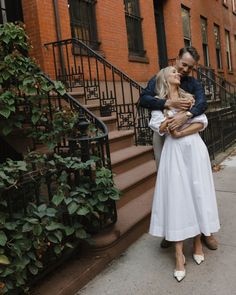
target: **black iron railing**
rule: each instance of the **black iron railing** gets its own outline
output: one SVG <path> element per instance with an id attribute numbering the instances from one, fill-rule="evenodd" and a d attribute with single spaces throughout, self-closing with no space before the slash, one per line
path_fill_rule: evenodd
<path id="1" fill-rule="evenodd" d="M 71 168 L 67 171 L 69 175 L 68 182 L 71 187 L 79 187 L 84 176 L 91 177 L 98 168 L 104 167 L 111 170 L 110 152 L 108 138 L 108 130 L 105 124 L 91 112 L 83 107 L 77 100 L 67 93 L 62 95 L 54 88 L 44 94 L 38 102 L 38 107 L 47 105 L 45 117 L 47 117 L 46 124 L 40 123 L 34 125 L 28 119 L 31 108 L 30 103 L 25 99 L 21 106 L 17 106 L 16 110 L 24 113 L 25 122 L 27 125 L 32 124 L 32 129 L 44 133 L 54 129 L 52 124 L 54 113 L 60 111 L 65 112 L 69 110 L 72 113 L 76 113 L 78 119 L 75 125 L 70 132 L 61 134 L 58 139 L 55 146 L 54 151 L 63 157 L 75 157 L 82 163 L 94 158 L 97 158 L 93 168 L 79 169 L 80 170 Z M 5 190 L 0 191 L 0 196 L 7 200 L 8 204 L 7 208 L 10 215 L 17 213 L 17 210 L 24 210 L 29 202 L 39 205 L 41 201 L 50 200 L 53 195 L 53 189 L 55 192 L 55 185 L 54 180 L 49 172 L 45 170 L 41 171 L 36 170 L 31 173 L 22 174 L 15 184 Z M 107 226 L 115 223 L 117 219 L 116 206 L 115 201 L 109 200 L 109 205 L 110 210 L 108 223 L 102 222 L 99 230 Z M 33 147 L 36 152 L 42 153 L 42 147 L 44 153 L 48 153 L 48 160 L 53 152 L 48 150 L 37 137 L 34 141 Z M 48 81 L 50 85 L 54 85 L 50 78 L 43 73 L 40 74 Z"/>
<path id="2" fill-rule="evenodd" d="M 213 69 L 204 67 L 204 66 L 199 65 L 193 72 L 193 74 L 197 79 L 201 81 L 204 88 L 206 97 L 209 102 L 214 101 L 218 101 L 219 103 L 218 107 L 224 107 L 222 108 L 232 105 L 230 104 L 235 104 L 236 100 L 236 86 L 226 80 L 225 79 L 224 77 L 217 75 Z"/>
<path id="3" fill-rule="evenodd" d="M 141 85 L 140 85 L 116 67 L 110 63 L 103 57 L 79 40 L 75 39 L 69 39 L 61 41 L 45 44 L 48 49 L 52 48 L 56 78 L 64 83 L 69 90 L 79 92 L 84 98 L 84 103 L 89 105 L 92 101 L 99 103 L 101 116 L 104 114 L 107 115 L 115 115 L 117 120 L 117 126 L 118 130 L 122 130 L 135 129 L 136 143 L 140 137 L 139 133 L 140 129 L 136 128 L 137 124 L 136 120 L 137 112 L 136 104 L 142 89 Z M 145 114 L 149 112 L 142 110 Z"/>
<path id="4" fill-rule="evenodd" d="M 146 109 L 136 106 L 143 87 L 110 63 L 104 58 L 85 44 L 77 39 L 70 39 L 61 41 L 44 44 L 48 49 L 52 47 L 56 78 L 64 82 L 69 90 L 78 92 L 84 96 L 84 103 L 88 104 L 92 101 L 96 101 L 99 103 L 101 115 L 115 114 L 117 119 L 117 124 L 118 130 L 127 129 L 135 129 L 135 139 L 137 145 L 148 145 L 152 144 L 152 132 L 148 126 L 150 116 L 150 112 Z M 226 81 L 205 68 L 201 66 L 192 74 L 202 82 L 208 102 L 213 101 L 220 101 L 215 112 L 208 113 L 209 119 L 209 128 L 203 135 L 212 157 L 215 157 L 215 151 L 224 150 L 229 142 L 229 137 L 232 141 L 236 137 L 233 131 L 235 115 L 235 104 L 236 98 L 235 86 Z M 170 60 L 168 64 L 173 64 L 174 60 Z"/>

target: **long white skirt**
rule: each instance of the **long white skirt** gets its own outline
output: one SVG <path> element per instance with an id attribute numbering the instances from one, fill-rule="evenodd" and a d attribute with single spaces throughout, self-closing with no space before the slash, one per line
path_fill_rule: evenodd
<path id="1" fill-rule="evenodd" d="M 199 134 L 195 134 L 176 139 L 170 136 L 166 136 L 161 156 L 154 195 L 152 210 L 150 229 L 150 234 L 156 236 L 164 237 L 170 241 L 180 241 L 197 235 L 201 233 L 207 236 L 218 231 L 220 227 L 214 186 L 210 160 L 207 149 Z"/>

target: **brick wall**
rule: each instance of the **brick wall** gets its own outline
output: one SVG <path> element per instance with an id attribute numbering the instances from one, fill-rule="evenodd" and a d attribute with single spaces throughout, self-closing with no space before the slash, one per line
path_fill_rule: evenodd
<path id="1" fill-rule="evenodd" d="M 190 14 L 192 45 L 196 47 L 201 56 L 200 63 L 204 65 L 201 33 L 200 16 L 207 18 L 208 30 L 208 44 L 210 64 L 212 68 L 216 69 L 216 73 L 223 74 L 229 81 L 236 82 L 236 43 L 234 39 L 236 34 L 236 15 L 232 13 L 232 1 L 228 0 L 228 9 L 223 5 L 221 0 L 207 0 L 209 1 L 201 0 L 196 1 L 186 0 L 172 0 L 170 1 L 166 1 L 164 6 L 165 12 L 165 26 L 167 39 L 168 57 L 172 58 L 176 57 L 179 48 L 183 47 L 184 43 L 183 38 L 181 11 L 181 4 L 182 4 L 190 9 Z M 223 71 L 217 71 L 216 55 L 215 48 L 215 41 L 213 31 L 214 23 L 220 26 L 222 59 Z M 225 41 L 225 29 L 230 30 L 233 73 L 229 73 L 227 69 Z"/>
<path id="2" fill-rule="evenodd" d="M 153 0 L 139 0 L 142 20 L 142 27 L 144 46 L 146 53 L 146 62 L 130 61 L 128 49 L 125 17 L 123 0 L 98 0 L 96 4 L 96 11 L 98 38 L 101 43 L 100 50 L 107 60 L 128 74 L 129 76 L 138 81 L 146 81 L 155 73 L 159 70 L 158 61 L 158 53 L 155 22 L 153 4 Z M 200 15 L 204 16 L 208 21 L 208 39 L 210 63 L 213 68 L 216 68 L 215 42 L 213 32 L 213 23 L 219 24 L 221 31 L 222 59 L 224 74 L 230 80 L 235 82 L 236 74 L 228 73 L 226 65 L 225 38 L 225 29 L 229 30 L 231 35 L 231 41 L 232 63 L 235 72 L 236 70 L 236 15 L 232 13 L 232 4 L 230 0 L 228 8 L 224 7 L 221 0 L 200 0 L 196 1 L 188 0 L 169 0 L 164 2 L 164 14 L 167 44 L 168 58 L 176 58 L 179 48 L 183 47 L 183 34 L 181 12 L 181 3 L 189 8 L 191 16 L 191 23 L 192 43 L 198 50 L 201 55 L 200 63 L 203 63 L 203 58 L 201 34 L 200 19 Z M 51 51 L 43 47 L 43 44 L 49 42 L 57 40 L 53 1 L 43 0 L 22 0 L 24 15 L 27 31 L 32 41 L 33 47 L 32 54 L 37 60 L 43 69 L 53 77 L 54 70 L 52 55 Z M 62 39 L 71 38 L 70 20 L 67 0 L 58 0 L 61 28 Z"/>

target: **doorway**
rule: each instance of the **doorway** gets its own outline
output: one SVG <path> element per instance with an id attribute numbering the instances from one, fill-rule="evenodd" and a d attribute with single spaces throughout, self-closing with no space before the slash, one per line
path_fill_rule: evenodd
<path id="1" fill-rule="evenodd" d="M 164 68 L 164 67 L 168 66 L 167 46 L 166 45 L 166 37 L 165 30 L 164 17 L 163 2 L 166 0 L 153 0 L 154 5 L 154 9 L 155 21 L 157 37 L 158 47 L 158 54 L 159 64 L 160 68 Z"/>

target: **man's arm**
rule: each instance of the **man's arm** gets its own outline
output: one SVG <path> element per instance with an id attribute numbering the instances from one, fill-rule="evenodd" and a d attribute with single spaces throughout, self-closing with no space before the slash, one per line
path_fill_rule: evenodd
<path id="1" fill-rule="evenodd" d="M 191 93 L 194 95 L 195 99 L 195 105 L 189 110 L 193 115 L 193 117 L 203 114 L 206 111 L 207 107 L 207 103 L 205 95 L 204 90 L 200 82 L 194 78 L 193 79 L 193 89 Z"/>
<path id="2" fill-rule="evenodd" d="M 156 93 L 155 94 L 156 77 L 154 76 L 148 83 L 146 88 L 142 90 L 139 101 L 139 106 L 152 110 L 159 110 L 163 111 L 165 107 L 166 108 L 174 108 L 186 110 L 189 108 L 189 101 L 188 101 L 184 99 L 167 99 L 169 100 L 157 98 L 155 97 Z"/>
<path id="3" fill-rule="evenodd" d="M 156 77 L 154 76 L 148 83 L 146 88 L 142 90 L 139 101 L 139 105 L 144 108 L 146 108 L 152 110 L 159 110 L 163 111 L 166 100 L 162 99 L 158 99 L 154 96 L 156 95 L 155 91 Z"/>

